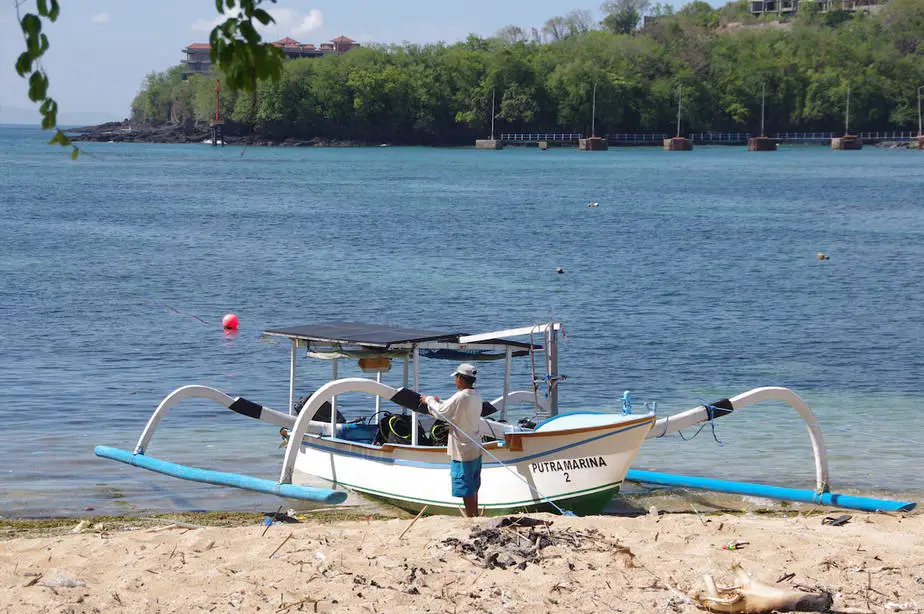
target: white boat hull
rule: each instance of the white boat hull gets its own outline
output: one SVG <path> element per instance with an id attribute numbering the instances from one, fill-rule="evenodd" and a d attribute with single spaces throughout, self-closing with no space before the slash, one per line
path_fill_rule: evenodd
<path id="1" fill-rule="evenodd" d="M 486 514 L 501 514 L 524 510 L 560 508 L 577 513 L 599 513 L 620 487 L 630 466 L 654 421 L 654 416 L 627 418 L 613 415 L 606 423 L 581 428 L 549 429 L 520 433 L 506 433 L 504 441 L 484 444 L 490 455 L 484 454 L 479 504 Z M 451 496 L 449 461 L 445 447 L 386 445 L 376 446 L 307 434 L 295 460 L 293 482 L 304 483 L 314 476 L 330 482 L 336 487 L 342 487 L 384 500 L 405 509 L 418 510 L 427 505 L 430 513 L 457 513 L 463 500 Z"/>

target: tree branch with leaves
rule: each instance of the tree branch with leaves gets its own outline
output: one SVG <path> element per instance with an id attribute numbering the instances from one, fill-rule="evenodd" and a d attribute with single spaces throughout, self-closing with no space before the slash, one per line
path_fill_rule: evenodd
<path id="1" fill-rule="evenodd" d="M 265 0 L 215 0 L 216 11 L 227 18 L 212 30 L 210 37 L 210 55 L 213 63 L 220 65 L 225 75 L 225 84 L 230 90 L 252 92 L 252 108 L 256 108 L 257 84 L 262 79 L 278 80 L 282 74 L 284 55 L 280 49 L 263 41 L 254 22 L 265 26 L 275 22 L 269 13 L 261 7 Z M 23 8 L 29 0 L 14 0 L 17 17 L 24 37 L 25 49 L 18 57 L 15 66 L 17 73 L 29 82 L 28 96 L 30 100 L 38 104 L 42 118 L 41 125 L 43 129 L 56 131 L 49 143 L 71 148 L 71 158 L 76 159 L 81 152 L 58 126 L 57 117 L 59 105 L 49 94 L 49 78 L 40 61 L 51 46 L 47 36 L 42 30 L 44 24 L 55 22 L 61 14 L 59 0 L 35 0 L 34 12 L 24 12 Z M 273 4 L 278 0 L 267 0 Z"/>

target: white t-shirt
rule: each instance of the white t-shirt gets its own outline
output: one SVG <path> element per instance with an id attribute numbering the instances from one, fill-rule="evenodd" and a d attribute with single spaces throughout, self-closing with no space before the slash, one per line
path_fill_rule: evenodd
<path id="1" fill-rule="evenodd" d="M 478 441 L 477 428 L 477 423 L 481 416 L 482 398 L 478 391 L 474 389 L 465 389 L 457 392 L 448 399 L 438 402 L 431 398 L 427 402 L 429 411 L 434 417 L 444 419 L 452 425 L 460 429 Z M 471 461 L 481 456 L 481 449 L 464 434 L 457 433 L 455 428 L 451 428 L 448 440 L 448 454 L 452 460 L 461 461 Z"/>

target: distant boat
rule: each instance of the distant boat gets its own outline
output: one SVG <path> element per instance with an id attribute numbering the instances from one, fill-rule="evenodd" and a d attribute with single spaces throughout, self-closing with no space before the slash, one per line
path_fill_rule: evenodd
<path id="1" fill-rule="evenodd" d="M 202 141 L 203 144 L 212 145 L 213 143 L 212 138 L 208 138 Z M 216 143 L 214 144 L 223 146 L 224 144 L 223 140 L 222 139 L 218 139 Z"/>
<path id="2" fill-rule="evenodd" d="M 587 205 L 587 207 L 591 208 L 595 208 L 599 207 L 599 203 L 597 202 L 589 202 Z"/>

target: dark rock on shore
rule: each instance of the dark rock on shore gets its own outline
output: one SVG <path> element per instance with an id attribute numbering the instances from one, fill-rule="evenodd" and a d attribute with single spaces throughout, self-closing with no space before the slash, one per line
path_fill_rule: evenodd
<path id="1" fill-rule="evenodd" d="M 202 143 L 211 137 L 209 130 L 189 123 L 185 125 L 142 126 L 126 122 L 111 122 L 98 125 L 72 129 L 68 131 L 72 141 L 109 142 L 174 143 Z M 223 140 L 226 145 L 278 146 L 289 147 L 361 147 L 369 144 L 355 141 L 321 137 L 305 138 L 283 137 L 273 138 L 258 134 L 246 136 L 247 129 L 237 124 L 228 124 L 224 126 Z"/>

